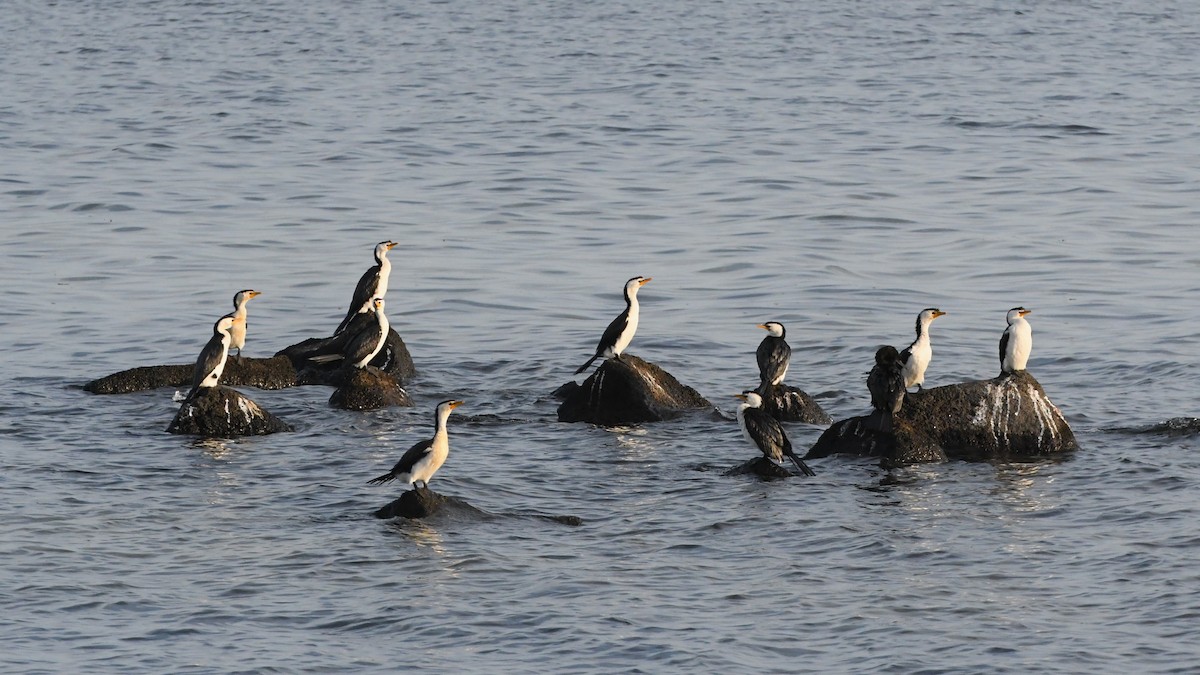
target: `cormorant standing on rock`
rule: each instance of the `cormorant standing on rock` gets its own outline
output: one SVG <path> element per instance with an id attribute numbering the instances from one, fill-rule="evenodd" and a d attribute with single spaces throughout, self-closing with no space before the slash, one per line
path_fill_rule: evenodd
<path id="1" fill-rule="evenodd" d="M 630 343 L 637 329 L 639 320 L 639 304 L 637 298 L 637 293 L 641 286 L 653 278 L 637 276 L 628 280 L 624 287 L 624 295 L 626 307 L 608 326 L 604 332 L 596 348 L 595 354 L 584 364 L 576 370 L 574 374 L 580 374 L 585 370 L 598 358 L 615 358 L 619 360 L 620 356 Z"/>
<path id="2" fill-rule="evenodd" d="M 760 384 L 758 392 L 765 394 L 768 387 L 781 384 L 788 371 L 792 349 L 785 340 L 786 334 L 786 328 L 780 323 L 773 320 L 757 326 L 768 331 L 768 335 L 760 343 L 756 351 L 756 358 L 760 373 Z"/>
<path id="3" fill-rule="evenodd" d="M 230 314 L 235 320 L 230 330 L 231 341 L 230 349 L 237 349 L 237 358 L 240 363 L 243 348 L 245 344 L 247 328 L 247 306 L 248 301 L 262 294 L 255 290 L 246 289 L 237 292 L 233 298 L 233 302 L 235 310 Z"/>
<path id="4" fill-rule="evenodd" d="M 212 336 L 200 353 L 194 368 L 192 387 L 183 402 L 191 401 L 198 393 L 201 388 L 212 388 L 218 385 L 226 363 L 231 340 L 230 329 L 236 321 L 232 315 L 224 315 L 214 325 Z"/>
<path id="5" fill-rule="evenodd" d="M 805 476 L 815 476 L 815 472 L 794 453 L 791 443 L 779 422 L 761 408 L 763 398 L 755 391 L 746 391 L 734 396 L 744 401 L 737 409 L 737 418 L 744 437 L 759 449 L 767 459 L 779 464 L 786 455 Z"/>
<path id="6" fill-rule="evenodd" d="M 1001 337 L 999 345 L 999 354 L 1003 373 L 1010 373 L 1025 370 L 1032 346 L 1032 331 L 1031 326 L 1025 318 L 1032 311 L 1021 307 L 1016 307 L 1009 310 L 1006 316 L 1007 326 Z"/>
<path id="7" fill-rule="evenodd" d="M 446 460 L 449 452 L 447 420 L 453 409 L 463 404 L 462 400 L 446 400 L 438 404 L 435 413 L 435 433 L 431 439 L 420 441 L 407 450 L 402 457 L 389 472 L 368 481 L 369 485 L 377 485 L 399 479 L 403 483 L 412 483 L 415 487 L 418 482 L 427 488 L 429 480 Z"/>
<path id="8" fill-rule="evenodd" d="M 932 351 L 929 334 L 929 328 L 932 321 L 946 313 L 936 308 L 926 308 L 920 312 L 916 320 L 916 339 L 904 350 L 899 354 L 904 367 L 903 371 L 905 388 L 909 388 L 915 385 L 920 389 L 923 383 L 926 370 L 932 358 Z"/>
<path id="9" fill-rule="evenodd" d="M 362 307 L 367 302 L 373 297 L 385 297 L 390 277 L 391 264 L 387 257 L 387 253 L 398 244 L 393 241 L 384 241 L 376 245 L 374 252 L 376 264 L 367 270 L 361 277 L 357 285 L 346 315 L 335 331 L 334 336 L 342 333 Z"/>
<path id="10" fill-rule="evenodd" d="M 867 378 L 867 384 L 871 397 L 871 403 L 874 408 L 886 414 L 894 414 L 901 409 L 906 392 L 903 376 L 903 363 L 898 352 L 892 345 L 880 346 L 875 355 L 875 364 Z"/>

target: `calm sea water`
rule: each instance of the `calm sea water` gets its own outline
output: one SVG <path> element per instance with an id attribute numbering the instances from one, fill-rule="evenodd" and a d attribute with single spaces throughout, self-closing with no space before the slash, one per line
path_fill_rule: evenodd
<path id="1" fill-rule="evenodd" d="M 847 672 L 944 673 L 1195 672 L 1200 666 L 1199 398 L 1200 198 L 1197 51 L 1200 15 L 1189 2 L 820 2 L 191 2 L 13 1 L 0 24 L 0 269 L 4 388 L 0 389 L 0 637 L 0 668 L 12 672 Z M 918 310 L 938 306 L 930 386 L 994 375 L 1005 310 L 1030 306 L 1036 344 L 1030 368 L 1073 425 L 1083 449 L 1062 461 L 1009 465 L 955 463 L 884 472 L 869 460 L 814 461 L 818 477 L 766 483 L 721 472 L 752 455 L 732 420 L 733 394 L 755 382 L 753 355 L 765 319 L 785 321 L 795 353 L 789 377 L 839 419 L 868 409 L 864 377 L 878 344 L 906 345 Z M 77 385 L 129 366 L 192 361 L 236 290 L 256 287 L 246 354 L 260 356 L 334 328 L 376 241 L 397 239 L 388 311 L 421 372 L 410 388 L 418 406 L 361 414 L 329 409 L 325 387 L 246 393 L 298 428 L 290 434 L 215 443 L 168 435 L 173 390 L 92 397 Z M 713 401 L 718 410 L 633 429 L 557 424 L 551 391 L 567 380 L 620 306 L 621 283 L 637 274 L 655 277 L 642 291 L 643 323 L 631 351 L 660 364 Z M 378 521 L 369 515 L 398 491 L 364 485 L 428 432 L 434 403 L 451 396 L 468 400 L 451 419 L 452 456 L 432 483 L 491 515 L 446 512 L 426 522 Z M 791 425 L 796 446 L 809 447 L 822 429 Z M 536 514 L 580 516 L 578 528 L 536 518 Z"/>

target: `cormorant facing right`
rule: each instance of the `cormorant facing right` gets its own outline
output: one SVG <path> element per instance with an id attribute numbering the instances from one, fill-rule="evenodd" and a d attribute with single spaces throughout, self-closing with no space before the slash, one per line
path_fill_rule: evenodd
<path id="1" fill-rule="evenodd" d="M 246 289 L 237 292 L 233 298 L 235 310 L 230 314 L 235 320 L 230 330 L 231 341 L 230 349 L 237 349 L 237 358 L 240 363 L 243 348 L 245 343 L 247 328 L 247 306 L 248 301 L 262 294 L 255 290 Z"/>
<path id="2" fill-rule="evenodd" d="M 376 245 L 374 252 L 376 264 L 368 269 L 361 277 L 356 287 L 346 315 L 335 331 L 334 336 L 342 333 L 363 305 L 374 297 L 384 297 L 387 291 L 391 269 L 391 264 L 387 257 L 387 253 L 398 244 L 393 241 L 384 241 Z"/>
<path id="3" fill-rule="evenodd" d="M 1032 346 L 1032 333 L 1031 326 L 1025 318 L 1032 311 L 1021 307 L 1015 307 L 1007 312 L 1006 319 L 1008 325 L 1002 335 L 999 346 L 999 352 L 1003 374 L 1025 370 Z"/>
<path id="4" fill-rule="evenodd" d="M 214 325 L 212 336 L 200 353 L 194 367 L 192 387 L 183 402 L 191 401 L 199 392 L 200 388 L 212 388 L 218 385 L 226 363 L 231 339 L 230 330 L 235 320 L 232 315 L 224 315 Z"/>
<path id="5" fill-rule="evenodd" d="M 791 443 L 779 422 L 761 408 L 762 397 L 756 391 L 747 391 L 734 396 L 744 401 L 737 409 L 737 419 L 742 430 L 743 436 L 760 450 L 766 458 L 776 463 L 782 462 L 784 456 L 788 457 L 805 476 L 816 476 L 815 472 L 794 453 Z"/>
<path id="6" fill-rule="evenodd" d="M 575 374 L 583 373 L 598 357 L 615 358 L 619 360 L 621 355 L 630 343 L 637 329 L 639 320 L 639 304 L 637 298 L 637 293 L 641 286 L 653 278 L 637 276 L 628 280 L 624 287 L 624 295 L 626 307 L 608 326 L 604 332 L 596 348 L 595 354 L 584 364 L 576 370 Z"/>
<path id="7" fill-rule="evenodd" d="M 339 353 L 321 354 L 309 357 L 309 360 L 319 363 L 326 363 L 341 359 L 347 365 L 356 368 L 365 368 L 384 346 L 387 340 L 390 324 L 384 312 L 385 302 L 383 298 L 376 297 L 369 300 L 373 313 L 365 307 L 354 315 L 359 318 L 350 325 L 361 326 L 354 335 L 347 333 L 348 339 Z"/>
<path id="8" fill-rule="evenodd" d="M 435 433 L 431 439 L 420 441 L 407 450 L 402 457 L 389 472 L 368 481 L 370 485 L 383 484 L 399 478 L 404 483 L 411 483 L 416 487 L 417 481 L 427 488 L 428 481 L 445 461 L 449 454 L 447 420 L 453 409 L 463 404 L 462 400 L 447 400 L 438 404 L 435 411 Z"/>
<path id="9" fill-rule="evenodd" d="M 929 334 L 929 328 L 932 321 L 946 313 L 936 308 L 926 308 L 919 313 L 916 322 L 916 339 L 904 350 L 900 354 L 900 358 L 904 365 L 903 373 L 905 389 L 915 385 L 920 389 L 923 383 L 926 370 L 932 358 L 932 351 Z"/>
<path id="10" fill-rule="evenodd" d="M 792 351 L 785 339 L 787 329 L 780 323 L 773 320 L 757 326 L 768 331 L 768 335 L 760 343 L 756 351 L 756 358 L 760 373 L 760 384 L 758 392 L 765 394 L 767 387 L 781 384 L 788 370 Z"/>

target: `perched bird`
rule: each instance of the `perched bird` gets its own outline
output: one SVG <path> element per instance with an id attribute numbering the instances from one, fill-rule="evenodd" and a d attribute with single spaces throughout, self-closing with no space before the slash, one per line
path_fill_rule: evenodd
<path id="1" fill-rule="evenodd" d="M 583 373 L 597 358 L 619 358 L 633 338 L 638 326 L 639 318 L 639 304 L 637 298 L 637 293 L 641 286 L 649 282 L 653 278 L 637 276 L 628 280 L 624 287 L 624 296 L 627 307 L 608 326 L 604 332 L 596 348 L 595 354 L 585 363 L 576 370 L 575 374 Z"/>
<path id="2" fill-rule="evenodd" d="M 259 291 L 247 289 L 237 292 L 233 298 L 234 310 L 230 315 L 236 320 L 230 330 L 231 339 L 230 348 L 237 350 L 237 357 L 240 363 L 242 349 L 245 343 L 247 324 L 247 306 L 248 301 L 260 295 Z"/>
<path id="3" fill-rule="evenodd" d="M 326 363 L 342 359 L 345 364 L 355 368 L 365 368 L 383 348 L 387 340 L 390 324 L 384 312 L 385 302 L 383 298 L 375 297 L 370 300 L 370 312 L 364 307 L 362 312 L 356 313 L 355 317 L 362 317 L 351 324 L 360 327 L 355 333 L 345 333 L 348 338 L 339 352 L 311 356 L 309 360 L 320 363 Z"/>
<path id="4" fill-rule="evenodd" d="M 1009 310 L 1006 316 L 1007 326 L 1002 334 L 999 345 L 999 354 L 1001 363 L 1002 373 L 1010 373 L 1025 370 L 1032 346 L 1032 333 L 1031 326 L 1025 318 L 1032 311 L 1021 307 L 1016 307 Z"/>
<path id="5" fill-rule="evenodd" d="M 230 330 L 235 320 L 232 315 L 224 315 L 214 325 L 212 336 L 200 353 L 195 365 L 191 389 L 185 398 L 185 402 L 192 400 L 199 392 L 200 388 L 212 388 L 218 385 L 226 363 L 231 339 Z"/>
<path id="6" fill-rule="evenodd" d="M 391 263 L 386 257 L 388 252 L 398 244 L 393 241 L 384 241 L 375 246 L 374 253 L 376 264 L 367 270 L 361 277 L 357 285 L 349 307 L 345 317 L 334 332 L 334 336 L 342 333 L 360 310 L 364 303 L 375 297 L 384 297 L 388 287 L 391 269 Z"/>
<path id="7" fill-rule="evenodd" d="M 788 370 L 792 350 L 785 339 L 787 329 L 780 323 L 773 320 L 757 326 L 768 331 L 768 335 L 760 343 L 756 351 L 756 358 L 760 373 L 760 385 L 758 389 L 759 393 L 765 393 L 768 386 L 781 384 Z"/>
<path id="8" fill-rule="evenodd" d="M 867 386 L 871 396 L 871 404 L 875 409 L 888 414 L 894 414 L 901 409 L 906 392 L 903 376 L 903 363 L 898 352 L 892 345 L 880 346 L 875 355 L 875 364 L 867 378 Z"/>
<path id="9" fill-rule="evenodd" d="M 936 308 L 928 308 L 921 311 L 916 320 L 916 339 L 904 350 L 900 354 L 900 358 L 903 363 L 904 385 L 906 389 L 915 385 L 920 389 L 923 383 L 926 370 L 932 358 L 932 351 L 929 334 L 929 327 L 932 321 L 946 313 Z"/>
<path id="10" fill-rule="evenodd" d="M 791 443 L 779 422 L 761 408 L 762 397 L 756 391 L 746 391 L 734 396 L 744 401 L 737 409 L 737 419 L 745 438 L 758 448 L 766 458 L 776 463 L 782 462 L 784 456 L 788 456 L 802 474 L 813 477 L 816 473 L 793 452 Z"/>
<path id="11" fill-rule="evenodd" d="M 435 433 L 431 439 L 420 441 L 407 450 L 402 457 L 389 472 L 367 482 L 372 485 L 382 484 L 398 479 L 404 483 L 421 483 L 423 487 L 427 487 L 428 481 L 447 459 L 449 451 L 447 424 L 447 420 L 452 410 L 464 403 L 460 400 L 446 400 L 438 404 L 435 413 Z"/>

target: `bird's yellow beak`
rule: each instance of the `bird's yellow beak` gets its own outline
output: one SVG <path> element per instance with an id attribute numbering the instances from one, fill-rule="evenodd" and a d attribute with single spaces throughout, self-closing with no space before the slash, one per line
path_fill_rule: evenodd
<path id="1" fill-rule="evenodd" d="M 249 298 L 253 298 L 263 294 L 262 293 L 258 291 L 252 290 L 249 293 Z"/>
<path id="2" fill-rule="evenodd" d="M 1027 315 L 1032 313 L 1032 310 L 1027 309 L 1020 312 L 1020 316 L 1023 317 Z"/>
<path id="3" fill-rule="evenodd" d="M 648 277 L 643 279 L 639 282 L 639 286 L 640 286 L 644 285 L 652 280 L 652 278 Z"/>
<path id="4" fill-rule="evenodd" d="M 747 396 L 744 394 L 740 393 L 734 395 L 734 398 L 736 398 L 744 401 L 747 400 Z"/>
<path id="5" fill-rule="evenodd" d="M 765 330 L 769 330 L 769 328 L 764 324 L 757 324 L 756 326 L 760 328 Z"/>
<path id="6" fill-rule="evenodd" d="M 393 241 L 389 241 L 386 245 L 387 250 L 389 250 L 389 251 L 393 248 L 398 245 L 398 243 Z"/>
<path id="7" fill-rule="evenodd" d="M 454 400 L 456 401 L 451 401 L 449 405 L 450 409 L 452 409 L 456 408 L 460 406 L 465 402 L 461 400 Z"/>
<path id="8" fill-rule="evenodd" d="M 934 318 L 936 318 L 947 314 L 947 312 L 946 312 L 938 310 L 934 312 Z"/>

